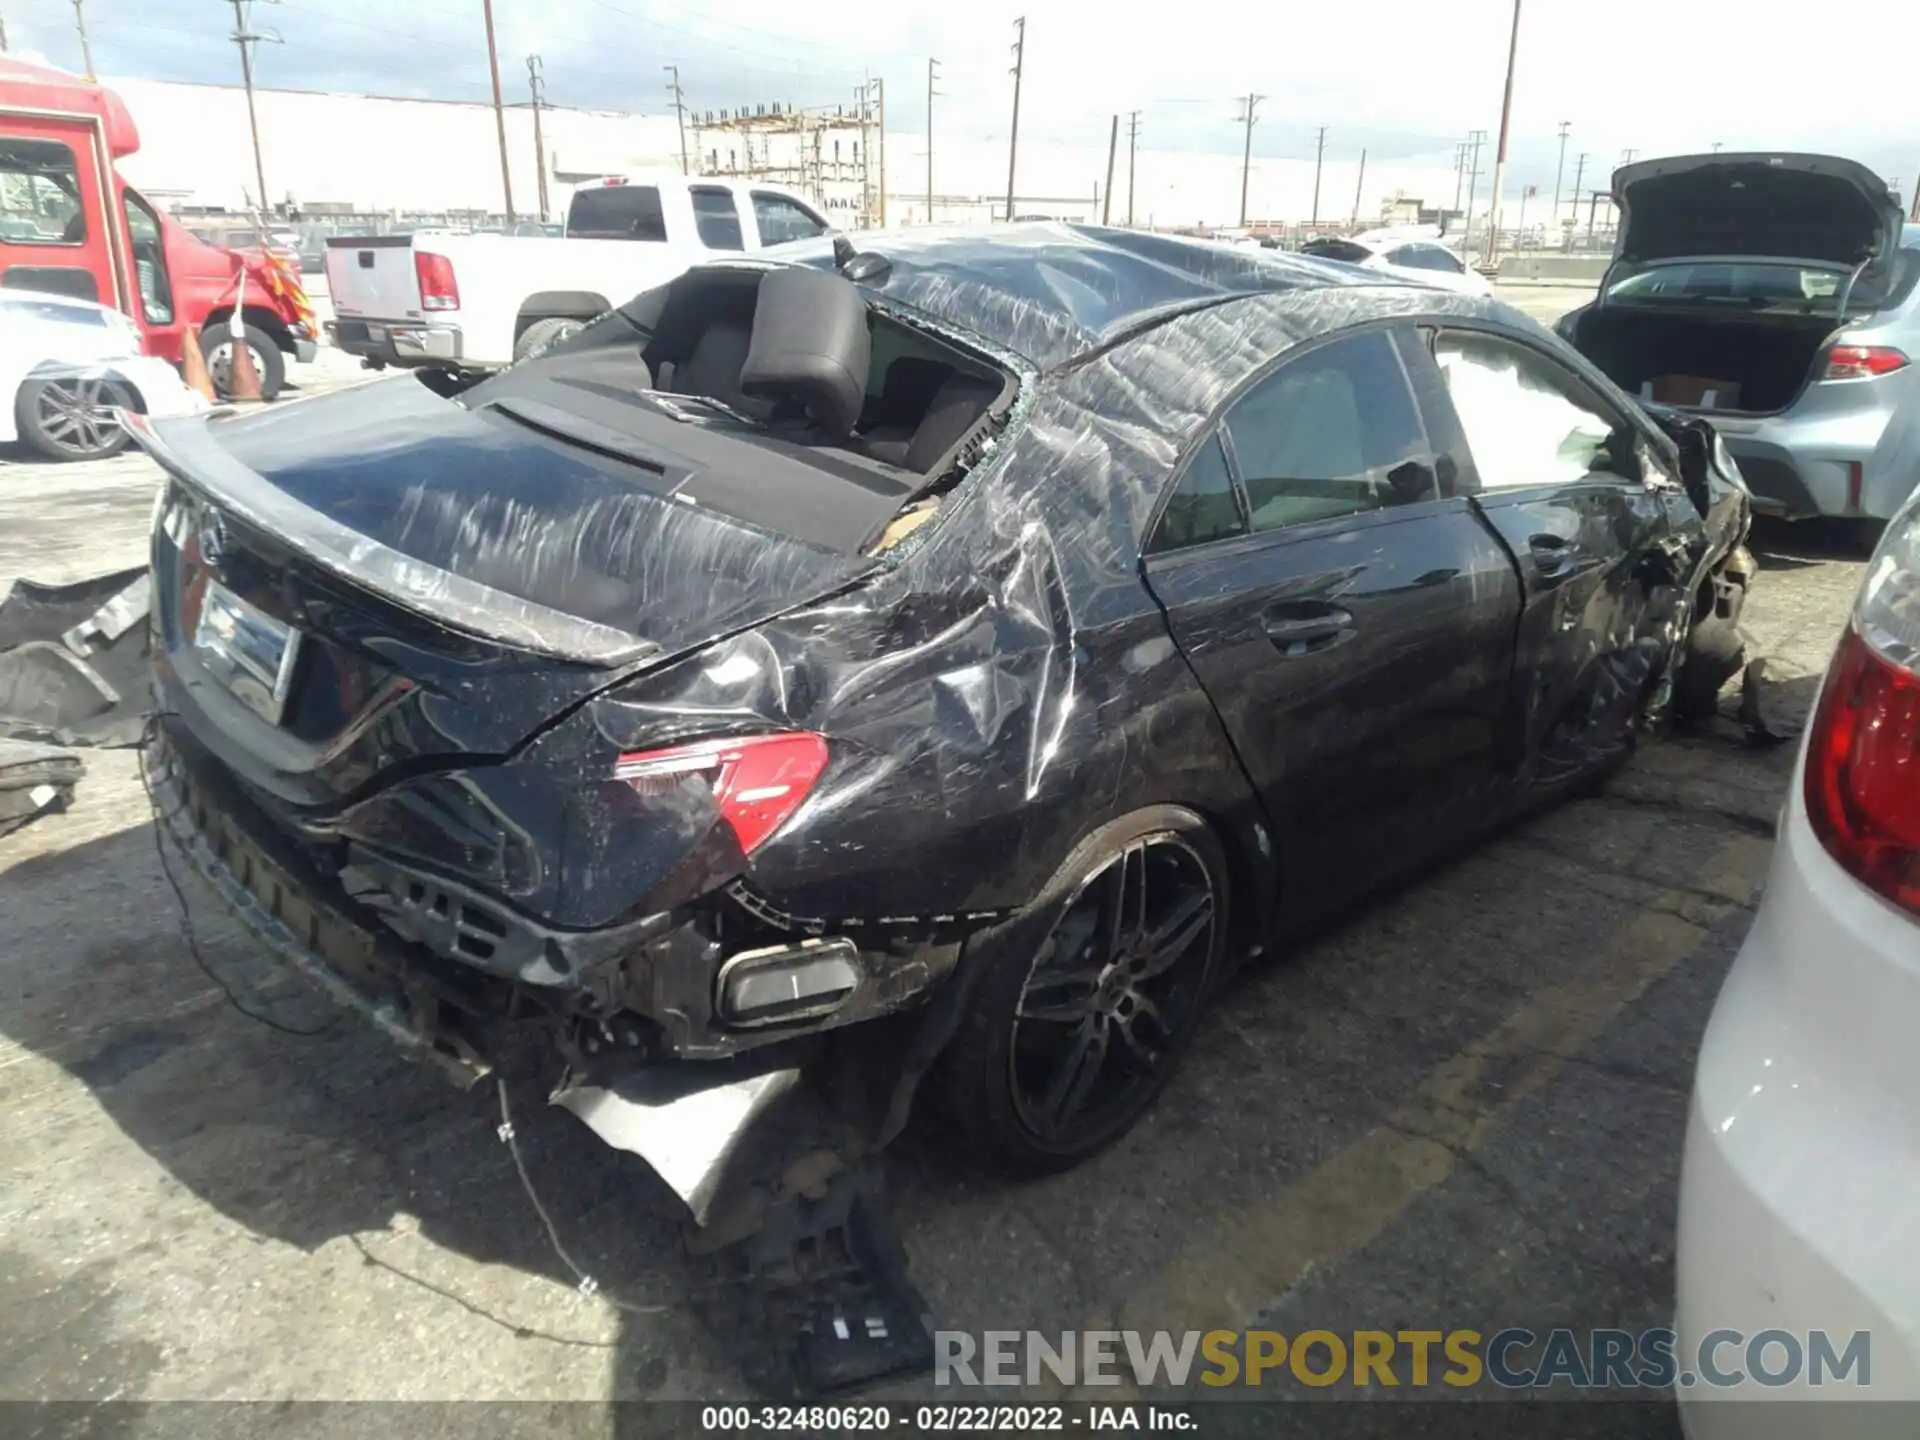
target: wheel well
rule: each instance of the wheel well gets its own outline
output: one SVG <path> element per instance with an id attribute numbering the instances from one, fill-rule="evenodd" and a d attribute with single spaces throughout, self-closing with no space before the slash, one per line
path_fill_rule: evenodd
<path id="1" fill-rule="evenodd" d="M 146 399 L 138 384 L 107 362 L 102 362 L 106 378 L 126 390 L 132 398 L 132 408 L 136 413 L 145 414 L 147 410 Z M 71 367 L 50 362 L 27 374 L 22 384 L 64 378 L 70 374 Z"/>
<path id="2" fill-rule="evenodd" d="M 594 292 L 578 291 L 537 292 L 523 302 L 516 320 L 514 335 L 516 340 L 535 322 L 552 318 L 592 320 L 612 308 L 609 301 Z"/>
<path id="3" fill-rule="evenodd" d="M 253 305 L 242 306 L 242 322 L 260 330 L 273 340 L 277 348 L 290 354 L 295 350 L 295 344 L 291 331 L 281 317 L 272 310 Z M 230 319 L 234 308 L 228 304 L 210 311 L 201 327 L 202 333 Z"/>

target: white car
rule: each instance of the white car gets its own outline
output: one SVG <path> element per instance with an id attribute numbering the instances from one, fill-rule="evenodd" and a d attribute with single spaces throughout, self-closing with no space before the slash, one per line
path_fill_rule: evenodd
<path id="1" fill-rule="evenodd" d="M 1479 295 L 1492 295 L 1492 283 L 1470 267 L 1457 253 L 1435 240 L 1416 236 L 1407 237 L 1362 235 L 1350 238 L 1323 237 L 1303 243 L 1300 253 L 1384 272 L 1402 278 L 1458 292 Z"/>
<path id="2" fill-rule="evenodd" d="M 1717 1343 L 1717 1371 L 1763 1377 L 1760 1385 L 1685 1385 L 1676 1390 L 1691 1439 L 1915 1435 L 1920 1388 L 1920 502 L 1912 502 L 1890 526 L 1869 568 L 1803 744 L 1760 909 L 1717 1000 L 1699 1055 L 1684 1155 L 1677 1250 L 1677 1352 L 1684 1360 Z M 1722 1404 L 1720 1399 L 1845 1400 L 1841 1405 Z"/>
<path id="3" fill-rule="evenodd" d="M 117 407 L 160 417 L 186 415 L 209 408 L 207 400 L 186 386 L 170 363 L 141 353 L 141 336 L 133 321 L 121 312 L 85 300 L 29 291 L 0 290 L 0 396 L 12 400 L 0 408 L 0 443 L 23 442 L 43 456 L 59 460 L 96 459 L 119 452 L 130 440 L 111 412 Z"/>

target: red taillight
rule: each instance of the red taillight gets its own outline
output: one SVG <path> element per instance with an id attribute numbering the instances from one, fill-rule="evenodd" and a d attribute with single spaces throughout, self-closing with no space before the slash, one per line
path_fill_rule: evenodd
<path id="1" fill-rule="evenodd" d="M 1805 767 L 1805 799 L 1814 831 L 1837 862 L 1866 885 L 1905 909 L 1920 914 L 1920 676 L 1884 658 L 1850 625 L 1842 641 L 1819 701 Z"/>
<path id="2" fill-rule="evenodd" d="M 422 310 L 457 310 L 460 305 L 459 291 L 451 261 L 447 256 L 416 250 L 414 259 Z"/>
<path id="3" fill-rule="evenodd" d="M 703 741 L 662 750 L 621 755 L 614 774 L 644 794 L 668 791 L 692 776 L 705 777 L 721 814 L 734 829 L 743 853 L 750 853 L 784 823 L 809 793 L 829 758 L 825 739 L 807 731 Z"/>
<path id="4" fill-rule="evenodd" d="M 1905 367 L 1909 362 L 1907 355 L 1894 347 L 1839 345 L 1828 349 L 1823 380 L 1836 380 L 1871 378 L 1891 373 Z"/>

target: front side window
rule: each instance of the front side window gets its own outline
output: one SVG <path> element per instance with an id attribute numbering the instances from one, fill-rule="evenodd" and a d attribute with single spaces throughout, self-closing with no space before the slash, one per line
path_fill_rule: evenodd
<path id="1" fill-rule="evenodd" d="M 1454 274 L 1464 273 L 1464 263 L 1456 256 L 1442 247 L 1422 244 L 1409 244 L 1389 253 L 1386 258 L 1390 263 L 1407 268 L 1431 270 Z"/>
<path id="2" fill-rule="evenodd" d="M 610 185 L 576 191 L 570 202 L 567 224 L 567 235 L 578 238 L 600 238 L 662 243 L 668 238 L 658 187 L 648 185 Z"/>
<path id="3" fill-rule="evenodd" d="M 1210 436 L 1193 458 L 1163 510 L 1151 549 L 1157 551 L 1181 549 L 1245 533 L 1246 527 L 1218 434 Z"/>
<path id="4" fill-rule="evenodd" d="M 762 245 L 766 246 L 818 237 L 828 228 L 824 222 L 790 199 L 770 192 L 754 191 L 751 196 L 755 219 Z"/>
<path id="5" fill-rule="evenodd" d="M 1485 491 L 1575 483 L 1612 468 L 1616 422 L 1595 406 L 1558 367 L 1520 347 L 1485 337 L 1457 334 L 1440 336 L 1433 349 Z"/>
<path id="6" fill-rule="evenodd" d="M 87 238 L 86 216 L 80 202 L 78 163 L 73 148 L 57 140 L 16 138 L 0 140 L 0 243 L 43 245 L 83 245 Z"/>
<path id="7" fill-rule="evenodd" d="M 166 325 L 172 323 L 174 316 L 159 218 L 144 200 L 129 188 L 124 195 L 125 215 L 131 239 L 137 278 L 139 298 L 145 320 L 151 325 Z"/>
<path id="8" fill-rule="evenodd" d="M 738 251 L 744 249 L 741 223 L 734 195 L 730 189 L 718 186 L 694 186 L 690 192 L 699 240 L 706 249 L 722 251 Z"/>
<path id="9" fill-rule="evenodd" d="M 1389 477 L 1410 461 L 1426 461 L 1429 447 L 1408 380 L 1388 333 L 1375 330 L 1332 341 L 1287 364 L 1256 385 L 1229 410 L 1225 425 L 1246 496 L 1253 530 L 1270 530 L 1383 507 L 1420 492 L 1397 490 Z"/>

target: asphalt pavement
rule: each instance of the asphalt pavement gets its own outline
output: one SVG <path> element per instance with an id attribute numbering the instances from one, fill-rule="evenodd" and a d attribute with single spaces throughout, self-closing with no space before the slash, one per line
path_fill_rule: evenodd
<path id="1" fill-rule="evenodd" d="M 888 1170 L 914 1274 L 943 1326 L 960 1329 L 1455 1328 L 1657 1326 L 1670 1316 L 1675 1187 L 1691 1062 L 1714 992 L 1750 918 L 1791 764 L 1791 746 L 1754 748 L 1731 719 L 1647 746 L 1603 795 L 1563 806 L 1362 907 L 1312 940 L 1256 966 L 1223 996 L 1162 1102 L 1131 1136 L 1074 1173 L 1018 1186 L 958 1170 L 933 1131 L 913 1130 Z M 689 1315 L 675 1200 L 638 1160 L 604 1147 L 571 1117 L 518 1097 L 528 1167 L 569 1247 L 600 1285 L 583 1296 L 555 1254 L 498 1138 L 492 1100 L 454 1093 L 258 957 L 197 881 L 185 879 L 186 917 L 162 868 L 131 753 L 94 752 L 73 807 L 0 840 L 0 1401 L 747 1398 L 736 1364 Z M 154 480 L 151 464 L 135 455 L 89 466 L 0 465 L 0 586 L 21 573 L 57 581 L 139 562 Z M 1804 529 L 1767 532 L 1747 623 L 1791 713 L 1805 710 L 1858 580 L 1860 558 Z M 1668 1407 L 1619 1406 L 1593 1434 L 1677 1434 Z M 294 372 L 304 393 L 363 377 L 331 363 Z M 1524 292 L 1536 314 L 1569 298 Z M 242 1015 L 220 986 L 278 1027 Z M 933 1396 L 920 1381 L 886 1393 Z"/>

